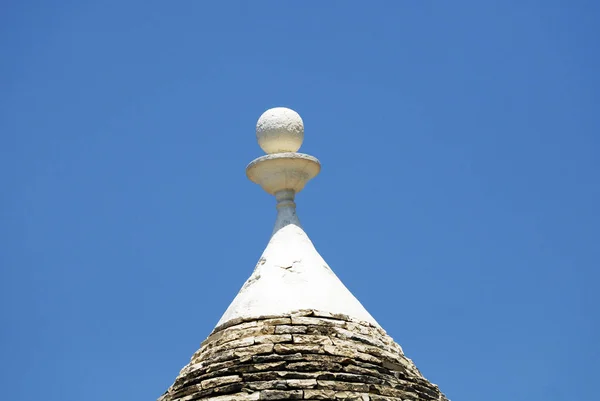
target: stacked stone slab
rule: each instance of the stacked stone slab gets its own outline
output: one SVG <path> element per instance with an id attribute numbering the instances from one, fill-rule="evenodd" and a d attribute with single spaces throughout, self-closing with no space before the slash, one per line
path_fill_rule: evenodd
<path id="1" fill-rule="evenodd" d="M 173 384 L 158 401 L 182 401 L 203 400 L 207 401 L 278 400 L 303 399 L 312 400 L 409 401 L 448 401 L 435 384 L 430 383 L 421 374 L 410 359 L 405 356 L 400 346 L 380 328 L 344 315 L 308 310 L 302 310 L 285 316 L 266 316 L 250 319 L 236 319 L 217 327 L 193 356 L 190 363 L 184 367 Z"/>

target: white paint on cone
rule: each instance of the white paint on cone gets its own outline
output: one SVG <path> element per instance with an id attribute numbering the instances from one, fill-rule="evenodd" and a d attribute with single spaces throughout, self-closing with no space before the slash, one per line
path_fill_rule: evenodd
<path id="1" fill-rule="evenodd" d="M 250 318 L 268 315 L 283 315 L 302 309 L 311 309 L 333 313 L 340 313 L 379 326 L 375 320 L 339 279 L 317 251 L 309 238 L 300 225 L 293 206 L 279 209 L 275 230 L 254 271 L 219 321 L 218 326 L 236 318 Z"/>

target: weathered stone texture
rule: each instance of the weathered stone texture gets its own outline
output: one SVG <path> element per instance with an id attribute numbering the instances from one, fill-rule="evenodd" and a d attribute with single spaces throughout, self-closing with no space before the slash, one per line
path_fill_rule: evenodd
<path id="1" fill-rule="evenodd" d="M 400 347 L 383 330 L 368 323 L 360 322 L 347 316 L 308 310 L 302 310 L 287 316 L 266 316 L 248 321 L 238 319 L 220 326 L 205 340 L 188 365 L 182 369 L 174 383 L 158 401 L 220 401 L 287 400 L 391 401 L 448 401 L 435 384 L 430 383 L 421 374 L 410 359 L 405 357 Z"/>

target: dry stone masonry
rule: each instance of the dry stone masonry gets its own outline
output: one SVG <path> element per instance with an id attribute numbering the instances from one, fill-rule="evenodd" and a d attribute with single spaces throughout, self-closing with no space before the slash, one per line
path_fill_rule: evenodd
<path id="1" fill-rule="evenodd" d="M 380 328 L 345 315 L 309 310 L 301 310 L 286 316 L 267 316 L 251 319 L 237 319 L 217 327 L 205 341 L 172 385 L 158 401 L 284 400 L 303 399 L 307 400 L 388 401 L 448 401 L 439 389 L 424 378 L 411 360 L 405 357 L 400 346 Z"/>

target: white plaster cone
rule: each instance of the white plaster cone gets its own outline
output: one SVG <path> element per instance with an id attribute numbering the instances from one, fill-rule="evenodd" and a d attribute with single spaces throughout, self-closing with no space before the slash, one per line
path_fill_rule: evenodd
<path id="1" fill-rule="evenodd" d="M 375 320 L 339 279 L 317 251 L 308 236 L 301 227 L 295 212 L 295 207 L 290 205 L 279 209 L 274 232 L 253 273 L 243 286 L 218 323 L 220 325 L 236 318 L 249 318 L 267 315 L 283 315 L 302 309 L 311 309 L 333 313 L 340 313 L 379 326 Z"/>
<path id="2" fill-rule="evenodd" d="M 269 315 L 282 315 L 304 309 L 311 309 L 325 312 L 343 314 L 379 326 L 373 318 L 333 272 L 317 251 L 301 226 L 296 214 L 295 194 L 301 191 L 307 182 L 320 172 L 320 162 L 312 156 L 296 153 L 304 138 L 303 120 L 292 110 L 280 107 L 265 111 L 258 121 L 256 131 L 258 143 L 268 155 L 257 158 L 248 165 L 246 172 L 248 178 L 276 197 L 278 214 L 273 234 L 254 271 L 217 324 L 221 325 L 235 318 L 252 318 Z"/>

